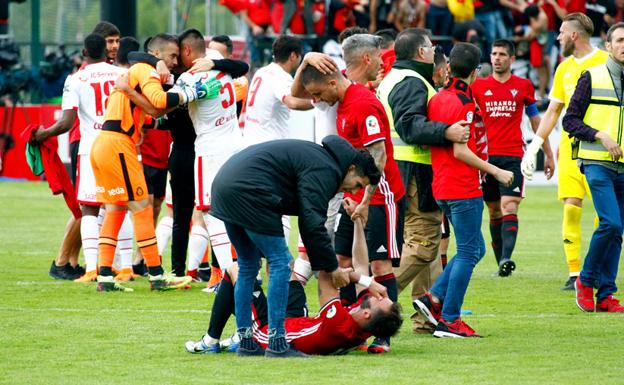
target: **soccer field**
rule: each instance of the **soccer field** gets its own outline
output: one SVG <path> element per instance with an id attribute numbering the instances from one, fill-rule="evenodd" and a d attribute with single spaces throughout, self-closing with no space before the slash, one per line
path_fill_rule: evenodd
<path id="1" fill-rule="evenodd" d="M 554 188 L 528 188 L 526 199 L 520 209 L 520 231 L 514 258 L 519 266 L 510 279 L 494 277 L 495 265 L 491 249 L 477 267 L 463 307 L 473 312 L 464 318 L 484 339 L 439 340 L 427 335 L 412 335 L 409 317 L 413 311 L 407 291 L 400 295 L 405 321 L 399 335 L 392 340 L 392 352 L 378 357 L 358 351 L 345 356 L 282 360 L 259 358 L 238 359 L 234 354 L 192 355 L 185 352 L 183 345 L 186 340 L 200 338 L 205 331 L 214 294 L 200 292 L 201 284 L 194 284 L 191 290 L 161 293 L 151 292 L 145 278 L 130 284 L 136 291 L 132 293 L 96 293 L 94 284 L 86 285 L 50 279 L 47 274 L 51 262 L 56 255 L 69 213 L 60 197 L 52 197 L 45 183 L 0 183 L 0 320 L 0 384 L 364 384 L 600 384 L 621 383 L 622 345 L 624 334 L 624 317 L 616 314 L 586 314 L 576 308 L 573 292 L 559 291 L 567 275 L 560 238 L 561 210 Z M 583 219 L 584 255 L 592 229 L 593 209 L 587 204 Z M 311 312 L 318 310 L 315 281 L 311 280 L 307 290 Z M 233 332 L 235 321 L 231 319 L 225 334 Z M 484 235 L 489 244 L 489 231 L 484 221 Z M 164 257 L 165 267 L 170 264 L 168 252 Z"/>

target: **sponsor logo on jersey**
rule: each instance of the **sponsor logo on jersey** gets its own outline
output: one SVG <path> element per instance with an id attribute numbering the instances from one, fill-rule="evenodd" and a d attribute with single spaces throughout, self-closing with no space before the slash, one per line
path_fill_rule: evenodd
<path id="1" fill-rule="evenodd" d="M 378 134 L 382 131 L 381 130 L 379 123 L 376 117 L 372 115 L 371 115 L 366 118 L 366 127 L 368 135 L 373 135 Z"/>
<path id="2" fill-rule="evenodd" d="M 111 196 L 113 196 L 121 194 L 125 194 L 125 189 L 122 187 L 119 187 L 115 188 L 108 190 L 108 194 Z"/>
<path id="3" fill-rule="evenodd" d="M 486 96 L 491 96 L 493 95 L 492 91 L 488 89 L 484 94 Z"/>
<path id="4" fill-rule="evenodd" d="M 96 193 L 104 193 L 105 191 L 104 187 L 102 186 L 96 186 Z"/>

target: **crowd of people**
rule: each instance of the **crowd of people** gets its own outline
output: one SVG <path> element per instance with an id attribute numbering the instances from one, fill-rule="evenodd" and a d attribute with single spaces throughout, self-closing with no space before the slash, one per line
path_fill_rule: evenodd
<path id="1" fill-rule="evenodd" d="M 397 34 L 372 34 L 360 27 L 347 28 L 340 34 L 342 64 L 323 52 L 304 53 L 304 42 L 295 36 L 279 35 L 272 44 L 272 61 L 247 80 L 248 63 L 230 59 L 232 42 L 226 35 L 207 38 L 194 28 L 175 36 L 159 32 L 141 46 L 133 37 L 122 37 L 114 25 L 102 21 L 84 41 L 85 66 L 66 79 L 60 121 L 33 131 L 33 144 L 73 129 L 72 164 L 82 218 L 70 218 L 59 254 L 49 270 L 52 278 L 96 283 L 97 292 L 133 291 L 122 283 L 146 275 L 152 290 L 188 289 L 191 281 L 210 281 L 207 288 L 216 293 L 208 330 L 200 340 L 185 343 L 188 353 L 215 353 L 228 348 L 239 356 L 304 357 L 310 354 L 340 354 L 356 349 L 385 354 L 403 322 L 397 295 L 411 284 L 413 331 L 441 338 L 481 337 L 460 316 L 474 267 L 487 252 L 481 226 L 484 205 L 489 211 L 491 243 L 498 276 L 509 277 L 520 265 L 514 256 L 525 177 L 532 178 L 538 151 L 543 148 L 545 173 L 552 177 L 556 161 L 547 139 L 565 106 L 567 110 L 558 161 L 559 197 L 564 202 L 563 243 L 570 274 L 563 289 L 576 289 L 576 303 L 582 311 L 624 312 L 614 294 L 624 220 L 621 167 L 622 83 L 624 23 L 613 24 L 606 33 L 606 52 L 591 45 L 595 25 L 587 15 L 577 12 L 564 16 L 557 38 L 567 59 L 556 69 L 548 111 L 540 118 L 533 83 L 511 73 L 517 53 L 513 40 L 496 38 L 486 46 L 493 74 L 481 76 L 482 48 L 470 42 L 457 42 L 448 53 L 433 44 L 431 30 L 409 26 Z M 584 265 L 580 269 L 580 208 L 584 197 L 592 193 L 599 220 Z M 290 110 L 314 110 L 315 142 L 287 139 Z M 309 317 L 304 287 L 315 274 L 321 308 L 315 317 Z M 291 217 L 298 217 L 299 255 L 294 261 L 288 246 Z M 528 118 L 536 137 L 524 152 L 522 116 Z M 221 335 L 231 314 L 236 318 L 237 333 L 226 344 Z M 161 255 L 171 238 L 171 273 L 164 272 Z M 451 260 L 446 257 L 451 225 L 458 250 Z M 269 279 L 265 294 L 259 272 L 264 258 Z M 155 227 L 164 200 L 168 211 Z M 77 264 L 81 245 L 86 267 Z"/>

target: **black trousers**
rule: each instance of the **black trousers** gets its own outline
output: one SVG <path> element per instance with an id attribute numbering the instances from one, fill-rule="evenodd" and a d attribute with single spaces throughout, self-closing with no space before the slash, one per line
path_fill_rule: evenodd
<path id="1" fill-rule="evenodd" d="M 181 276 L 185 275 L 186 265 L 186 258 L 188 246 L 190 225 L 194 206 L 195 193 L 194 184 L 194 160 L 195 156 L 193 144 L 187 145 L 176 145 L 174 141 L 168 164 L 170 175 L 170 182 L 172 194 L 173 214 L 172 239 L 171 246 L 171 262 L 173 274 L 177 276 Z"/>

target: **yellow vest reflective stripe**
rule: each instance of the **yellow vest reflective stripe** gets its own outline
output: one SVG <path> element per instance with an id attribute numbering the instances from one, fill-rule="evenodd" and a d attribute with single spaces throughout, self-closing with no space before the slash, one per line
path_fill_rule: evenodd
<path id="1" fill-rule="evenodd" d="M 621 144 L 623 124 L 623 117 L 622 113 L 623 109 L 616 93 L 611 76 L 605 64 L 587 70 L 591 77 L 591 99 L 584 117 L 583 122 L 589 126 L 598 130 L 606 133 L 619 144 Z M 591 160 L 606 161 L 612 161 L 612 158 L 607 150 L 603 146 L 599 140 L 593 142 L 585 141 L 581 141 L 578 152 L 578 158 Z M 621 158 L 619 162 L 624 162 Z"/>
<path id="2" fill-rule="evenodd" d="M 380 100 L 384 108 L 389 121 L 391 138 L 394 149 L 394 159 L 400 161 L 406 161 L 431 165 L 431 159 L 430 150 L 425 146 L 407 144 L 403 141 L 395 130 L 394 119 L 391 106 L 389 104 L 389 96 L 395 86 L 407 77 L 416 77 L 423 81 L 427 88 L 428 94 L 427 103 L 436 93 L 435 89 L 431 86 L 427 80 L 417 72 L 412 70 L 393 68 L 383 80 L 377 90 L 377 96 Z"/>

